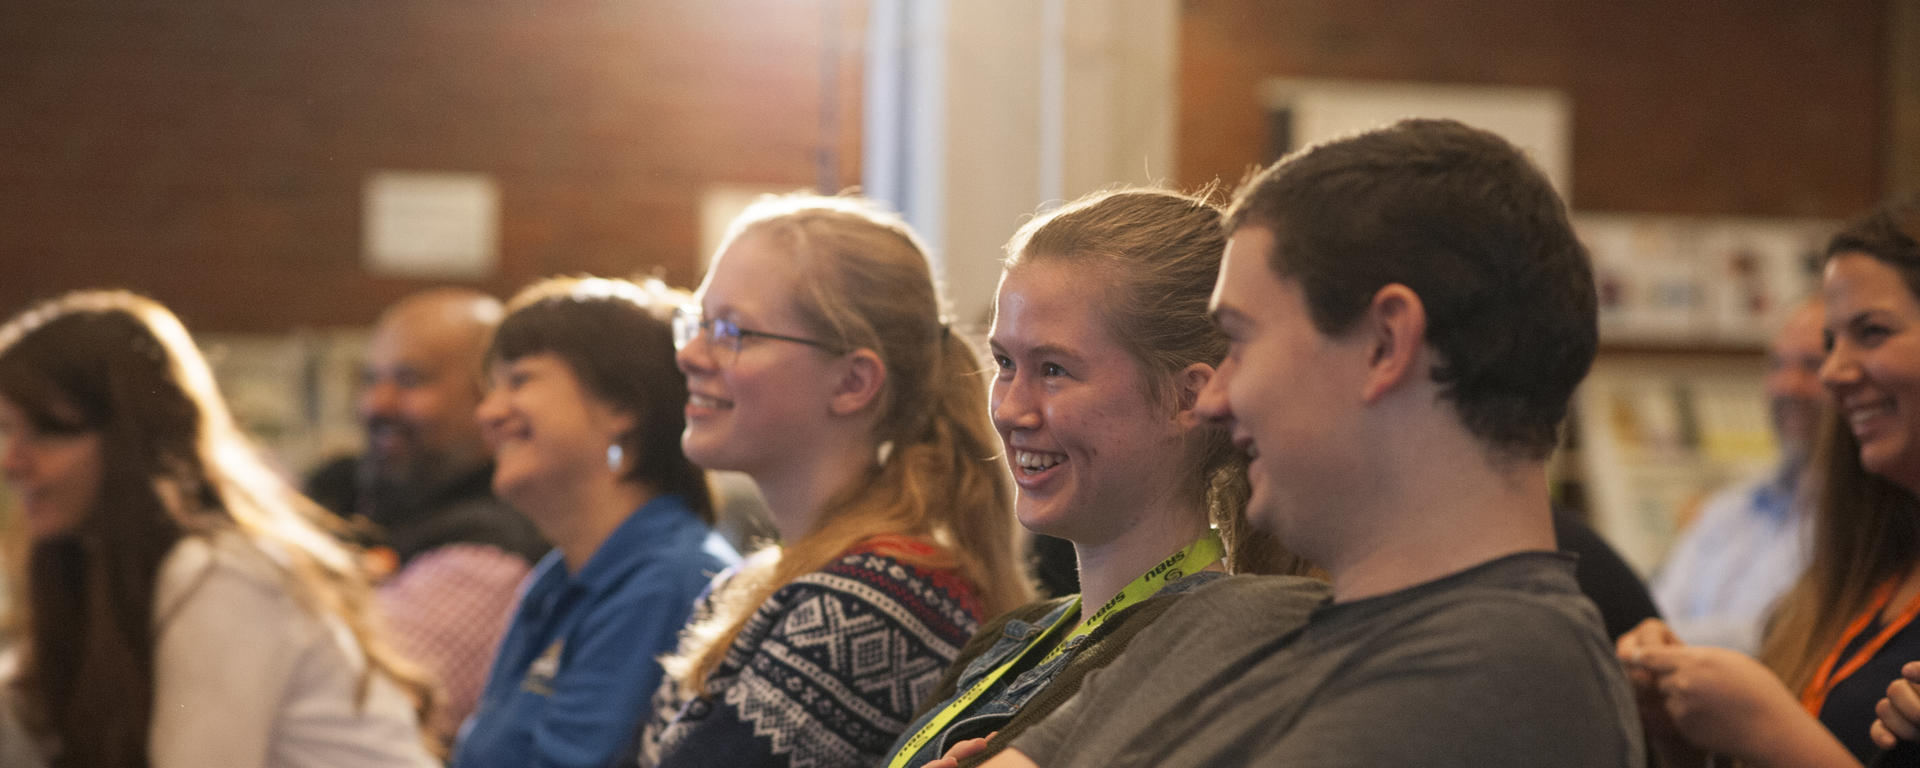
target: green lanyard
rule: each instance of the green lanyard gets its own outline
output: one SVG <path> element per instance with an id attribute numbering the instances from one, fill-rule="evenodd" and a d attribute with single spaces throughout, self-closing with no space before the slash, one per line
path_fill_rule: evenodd
<path id="1" fill-rule="evenodd" d="M 1214 564 L 1224 557 L 1224 544 L 1216 531 L 1209 534 L 1168 557 L 1128 584 L 1081 625 L 1066 636 L 1035 666 L 1041 666 L 1065 652 L 1075 638 L 1090 633 L 1111 617 L 1155 594 L 1170 583 Z M 1034 649 L 1042 645 L 1063 626 L 1070 626 L 1078 613 L 1080 599 L 1077 595 L 1068 609 L 1050 626 L 1020 651 L 988 673 L 944 708 L 910 738 L 888 763 L 888 768 L 901 768 L 936 735 L 941 732 Z"/>

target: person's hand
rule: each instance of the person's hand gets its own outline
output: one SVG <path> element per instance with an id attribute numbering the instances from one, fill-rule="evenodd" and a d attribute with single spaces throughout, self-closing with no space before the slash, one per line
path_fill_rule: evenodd
<path id="1" fill-rule="evenodd" d="M 1684 647 L 1684 643 L 1672 632 L 1670 627 L 1658 618 L 1648 618 L 1616 640 L 1616 652 L 1623 665 L 1632 684 L 1643 723 L 1649 738 L 1663 741 L 1677 738 L 1678 734 L 1666 710 L 1664 698 L 1658 689 L 1656 675 L 1641 664 L 1641 659 L 1648 650 Z"/>
<path id="2" fill-rule="evenodd" d="M 959 761 L 980 753 L 985 750 L 988 742 L 998 731 L 984 737 L 963 740 L 955 743 L 944 756 L 926 764 L 922 768 L 958 768 Z"/>
<path id="3" fill-rule="evenodd" d="M 1894 681 L 1888 687 L 1887 696 L 1876 704 L 1877 719 L 1871 726 L 1871 739 L 1882 749 L 1893 749 L 1899 741 L 1920 741 L 1920 662 L 1908 662 L 1901 670 L 1902 678 Z"/>
<path id="4" fill-rule="evenodd" d="M 1800 730 L 1811 719 L 1802 712 L 1797 701 L 1773 672 L 1747 655 L 1729 649 L 1670 645 L 1639 650 L 1630 664 L 1653 678 L 1664 712 L 1677 732 L 1695 747 L 1746 759 L 1765 754 L 1770 748 L 1764 740 Z"/>
<path id="5" fill-rule="evenodd" d="M 1656 617 L 1649 617 L 1619 637 L 1616 642 L 1617 648 L 1623 657 L 1632 649 L 1685 645 L 1664 621 Z"/>
<path id="6" fill-rule="evenodd" d="M 1680 647 L 1685 645 L 1672 631 L 1670 627 L 1658 618 L 1649 618 L 1616 639 L 1616 653 L 1620 660 L 1627 665 L 1629 674 L 1636 686 L 1652 687 L 1655 681 L 1652 675 L 1639 667 L 1639 658 L 1647 651 L 1661 648 Z"/>

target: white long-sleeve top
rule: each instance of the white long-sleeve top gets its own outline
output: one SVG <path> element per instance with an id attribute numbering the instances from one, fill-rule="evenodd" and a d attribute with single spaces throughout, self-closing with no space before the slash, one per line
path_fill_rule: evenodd
<path id="1" fill-rule="evenodd" d="M 363 707 L 356 694 L 367 659 L 345 624 L 302 607 L 291 591 L 291 576 L 285 568 L 239 533 L 225 533 L 210 538 L 189 536 L 176 545 L 161 565 L 156 601 L 155 704 L 148 743 L 153 768 L 253 767 L 290 768 L 430 768 L 438 765 L 421 742 L 413 706 L 396 684 L 381 675 L 373 675 Z"/>

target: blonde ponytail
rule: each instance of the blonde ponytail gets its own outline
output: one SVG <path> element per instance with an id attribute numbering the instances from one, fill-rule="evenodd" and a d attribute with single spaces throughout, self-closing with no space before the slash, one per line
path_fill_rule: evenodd
<path id="1" fill-rule="evenodd" d="M 1008 272 L 1030 262 L 1076 261 L 1099 267 L 1088 271 L 1107 278 L 1106 296 L 1088 298 L 1100 302 L 1114 335 L 1139 363 L 1151 395 L 1172 403 L 1174 375 L 1195 363 L 1217 366 L 1226 356 L 1227 342 L 1208 317 L 1207 307 L 1225 246 L 1220 210 L 1203 197 L 1152 189 L 1122 189 L 1092 194 L 1030 221 L 1006 245 Z M 1238 573 L 1311 575 L 1317 573 L 1309 564 L 1288 552 L 1274 537 L 1255 530 L 1245 518 L 1250 493 L 1245 456 L 1233 446 L 1225 430 L 1208 428 L 1192 469 L 1204 489 L 1209 521 L 1219 529 L 1226 544 L 1228 569 Z"/>
<path id="2" fill-rule="evenodd" d="M 1018 527 L 1012 512 L 1011 481 L 1001 464 L 997 436 L 988 417 L 986 387 L 978 355 L 946 326 L 924 246 L 902 220 L 856 198 L 795 195 L 763 198 L 734 221 L 727 241 L 758 232 L 793 256 L 802 276 L 795 309 L 812 334 L 843 349 L 872 349 L 889 372 L 879 400 L 873 445 L 891 447 L 868 473 L 826 502 L 815 528 L 770 556 L 757 557 L 715 596 L 711 614 L 695 620 L 677 654 L 663 661 L 670 676 L 699 695 L 756 609 L 782 587 L 829 564 L 867 541 L 878 551 L 916 567 L 957 571 L 975 588 L 983 614 L 998 614 L 1029 600 L 1033 594 L 1017 551 Z M 931 547 L 901 546 L 888 538 L 904 537 Z"/>

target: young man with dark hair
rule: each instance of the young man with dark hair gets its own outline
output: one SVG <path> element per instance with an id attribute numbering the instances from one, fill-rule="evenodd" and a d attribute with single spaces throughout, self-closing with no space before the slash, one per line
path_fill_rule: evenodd
<path id="1" fill-rule="evenodd" d="M 1573 389 L 1586 373 L 1597 345 L 1594 286 L 1588 261 L 1549 182 L 1505 140 L 1451 121 L 1414 120 L 1303 150 L 1270 167 L 1240 192 L 1229 214 L 1230 240 L 1214 298 L 1214 313 L 1232 346 L 1199 403 L 1253 458 L 1250 518 L 1330 574 L 1334 597 L 1326 604 L 1301 606 L 1291 583 L 1277 578 L 1234 578 L 1191 594 L 1052 718 L 1029 731 L 989 765 L 1101 766 L 1360 765 L 1482 766 L 1499 765 L 1638 766 L 1644 753 L 1631 694 L 1592 605 L 1578 592 L 1571 557 L 1555 553 L 1544 465 Z"/>

